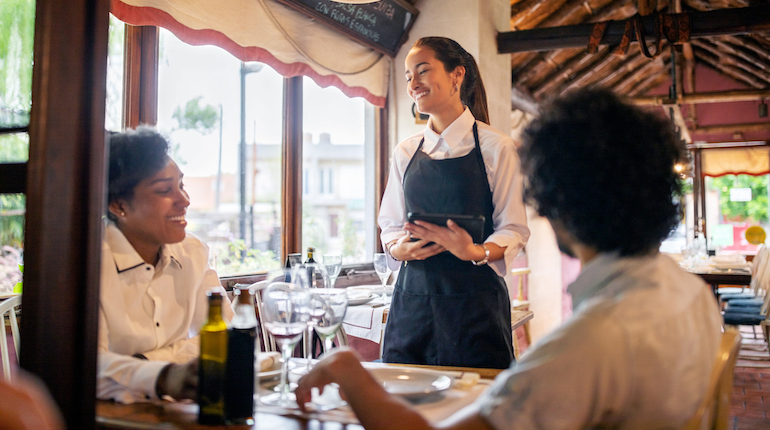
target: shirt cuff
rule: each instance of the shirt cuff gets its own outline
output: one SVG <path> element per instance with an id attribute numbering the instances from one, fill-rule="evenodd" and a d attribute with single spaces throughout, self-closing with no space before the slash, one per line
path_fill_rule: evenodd
<path id="1" fill-rule="evenodd" d="M 145 394 L 147 400 L 159 400 L 156 391 L 157 380 L 161 371 L 170 362 L 152 361 L 147 361 L 135 371 L 132 380 L 131 385 Z"/>

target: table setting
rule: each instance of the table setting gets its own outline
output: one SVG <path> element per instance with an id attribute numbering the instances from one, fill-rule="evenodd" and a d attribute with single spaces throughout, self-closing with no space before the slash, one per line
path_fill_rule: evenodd
<path id="1" fill-rule="evenodd" d="M 482 379 L 478 373 L 470 371 L 431 369 L 421 367 L 395 366 L 382 363 L 361 363 L 389 393 L 400 396 L 414 405 L 415 409 L 431 422 L 438 422 L 450 416 L 458 410 L 472 403 L 487 387 L 491 383 L 491 379 Z M 314 390 L 312 402 L 308 406 L 309 412 L 301 412 L 296 405 L 282 407 L 261 403 L 257 403 L 257 410 L 261 413 L 265 413 L 346 424 L 360 424 L 352 410 L 342 399 L 334 386 L 327 386 L 322 395 Z M 274 383 L 260 383 L 258 399 L 272 392 Z"/>

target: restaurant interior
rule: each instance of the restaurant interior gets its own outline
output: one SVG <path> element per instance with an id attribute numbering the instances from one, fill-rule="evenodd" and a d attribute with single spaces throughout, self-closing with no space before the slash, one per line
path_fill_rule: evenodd
<path id="1" fill-rule="evenodd" d="M 713 256 L 734 256 L 749 265 L 764 242 L 748 237 L 749 227 L 770 228 L 770 118 L 770 4 L 763 0 L 381 0 L 379 11 L 396 23 L 390 27 L 363 14 L 335 17 L 329 10 L 355 1 L 270 0 L 218 2 L 168 0 L 13 0 L 0 6 L 0 18 L 16 19 L 0 33 L 5 83 L 0 88 L 0 202 L 0 229 L 9 231 L 21 221 L 22 234 L 1 233 L 6 278 L 24 283 L 18 366 L 44 381 L 70 429 L 123 428 L 119 416 L 99 419 L 95 394 L 100 271 L 107 163 L 105 131 L 152 125 L 171 137 L 188 172 L 195 232 L 222 252 L 211 257 L 224 287 L 263 281 L 266 270 L 283 266 L 289 254 L 302 253 L 311 246 L 344 256 L 336 287 L 379 284 L 371 255 L 383 252 L 376 221 L 395 144 L 426 127 L 406 89 L 403 61 L 410 46 L 420 37 L 438 35 L 455 39 L 477 59 L 487 90 L 491 125 L 519 141 L 519 135 L 545 101 L 579 87 L 603 87 L 667 116 L 688 148 L 688 159 L 680 171 L 687 188 L 681 225 L 663 245 L 667 252 L 682 254 L 702 248 Z M 525 303 L 515 335 L 519 353 L 563 322 L 571 314 L 571 299 L 565 289 L 580 271 L 580 262 L 560 253 L 550 224 L 528 207 L 527 220 L 531 236 L 506 279 L 511 297 Z M 770 420 L 770 372 L 758 365 L 736 371 L 729 428 L 764 428 Z M 328 428 L 320 422 L 259 414 L 254 428 Z M 183 125 L 183 106 L 211 113 L 208 124 Z M 752 276 L 706 278 L 716 288 L 749 286 Z M 159 419 L 140 428 L 180 428 Z M 736 205 L 765 207 L 744 217 Z M 240 259 L 226 253 L 235 244 L 244 247 Z M 378 345 L 360 343 L 362 349 L 376 357 Z M 744 337 L 758 339 L 763 333 L 744 330 Z M 181 419 L 179 411 L 167 411 L 169 420 Z M 767 355 L 768 342 L 755 342 Z M 210 67 L 211 75 L 193 75 Z"/>

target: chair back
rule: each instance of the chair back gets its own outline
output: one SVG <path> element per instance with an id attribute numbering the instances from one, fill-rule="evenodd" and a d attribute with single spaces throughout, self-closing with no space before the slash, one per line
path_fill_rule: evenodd
<path id="1" fill-rule="evenodd" d="M 512 304 L 514 308 L 518 307 L 520 305 L 527 305 L 530 303 L 527 301 L 525 302 L 523 294 L 523 282 L 524 276 L 530 274 L 531 270 L 527 267 L 522 268 L 516 268 L 512 269 L 510 273 L 514 276 L 518 276 L 517 296 L 512 300 Z M 528 310 L 526 309 L 516 309 L 519 310 Z"/>
<path id="2" fill-rule="evenodd" d="M 727 430 L 729 418 L 735 364 L 740 346 L 741 340 L 740 332 L 728 328 L 723 334 L 717 357 L 713 367 L 707 392 L 695 414 L 684 427 L 685 430 Z"/>
<path id="3" fill-rule="evenodd" d="M 0 318 L 2 321 L 2 339 L 0 339 L 0 353 L 2 356 L 3 376 L 5 381 L 11 382 L 11 373 L 9 349 L 6 334 L 6 325 L 5 321 L 7 316 L 10 324 L 17 363 L 19 356 L 19 331 L 18 322 L 16 316 L 16 308 L 21 306 L 21 295 L 17 295 L 0 302 Z"/>
<path id="4" fill-rule="evenodd" d="M 269 280 L 263 280 L 250 285 L 240 284 L 236 284 L 233 288 L 248 288 L 250 292 L 254 295 L 255 301 L 255 309 L 260 329 L 260 334 L 265 352 L 271 352 L 278 351 L 274 338 L 270 335 L 262 321 L 263 309 L 262 291 L 267 288 L 269 284 Z"/>
<path id="5" fill-rule="evenodd" d="M 758 252 L 752 263 L 751 273 L 752 277 L 750 288 L 756 297 L 766 295 L 770 282 L 770 257 L 770 251 L 763 243 L 759 248 Z"/>

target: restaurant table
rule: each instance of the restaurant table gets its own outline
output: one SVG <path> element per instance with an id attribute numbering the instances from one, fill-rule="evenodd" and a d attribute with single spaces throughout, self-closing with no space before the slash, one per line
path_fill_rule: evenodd
<path id="1" fill-rule="evenodd" d="M 711 285 L 713 293 L 718 296 L 718 285 L 732 285 L 749 286 L 751 283 L 751 274 L 743 271 L 729 272 L 720 271 L 718 272 L 714 272 L 694 273 L 701 277 L 707 284 Z"/>
<path id="2" fill-rule="evenodd" d="M 197 423 L 198 406 L 194 403 L 170 402 L 124 404 L 102 400 L 96 400 L 96 429 L 135 429 L 158 430 L 189 429 L 195 430 L 254 429 L 267 430 L 271 429 L 292 430 L 358 430 L 364 428 L 358 424 L 345 423 L 294 416 L 285 416 L 259 411 L 261 405 L 257 407 L 257 412 L 254 425 L 201 425 Z M 485 369 L 433 366 L 415 366 L 411 365 L 405 367 L 414 367 L 449 372 L 474 372 L 480 375 L 485 385 L 503 370 L 497 369 Z"/>

